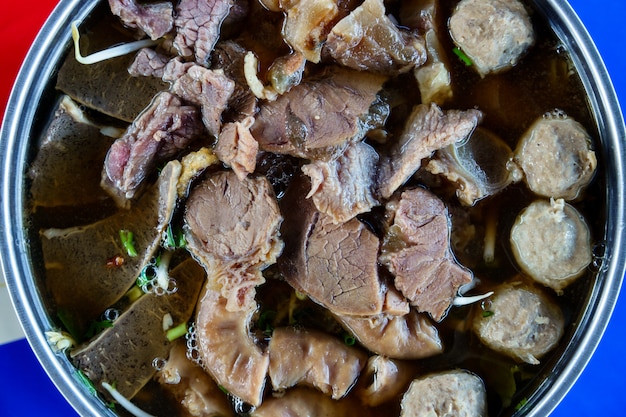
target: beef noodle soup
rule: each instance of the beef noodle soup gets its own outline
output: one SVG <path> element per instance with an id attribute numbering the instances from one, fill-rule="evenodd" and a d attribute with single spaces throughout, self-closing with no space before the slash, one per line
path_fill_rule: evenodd
<path id="1" fill-rule="evenodd" d="M 29 165 L 29 226 L 44 293 L 57 326 L 47 333 L 49 343 L 75 365 L 78 378 L 119 415 L 210 416 L 334 415 L 411 416 L 453 407 L 457 415 L 509 415 L 524 409 L 530 395 L 550 373 L 575 328 L 603 255 L 604 187 L 596 147 L 597 131 L 579 78 L 566 51 L 543 18 L 528 4 L 515 0 L 297 1 L 127 2 L 109 0 L 73 29 L 74 43 L 57 72 L 54 105 Z"/>

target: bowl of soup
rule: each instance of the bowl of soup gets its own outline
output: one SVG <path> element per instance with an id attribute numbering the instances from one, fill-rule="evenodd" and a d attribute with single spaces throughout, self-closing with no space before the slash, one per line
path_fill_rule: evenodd
<path id="1" fill-rule="evenodd" d="M 565 396 L 596 348 L 613 309 L 626 267 L 623 259 L 624 123 L 610 80 L 593 43 L 569 5 L 561 1 L 440 0 L 339 2 L 217 1 L 205 6 L 193 1 L 137 3 L 113 1 L 65 2 L 57 7 L 39 35 L 16 82 L 2 128 L 3 180 L 2 266 L 28 340 L 51 379 L 80 415 L 350 415 L 403 416 L 440 414 L 452 406 L 457 415 L 547 415 Z"/>

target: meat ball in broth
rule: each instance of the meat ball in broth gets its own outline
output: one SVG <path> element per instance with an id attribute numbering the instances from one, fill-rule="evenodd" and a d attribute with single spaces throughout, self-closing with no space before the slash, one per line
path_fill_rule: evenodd
<path id="1" fill-rule="evenodd" d="M 401 417 L 436 416 L 478 417 L 487 415 L 486 394 L 483 382 L 478 376 L 463 370 L 457 370 L 430 375 L 414 380 L 402 398 L 401 407 Z"/>
<path id="2" fill-rule="evenodd" d="M 524 135 L 521 139 L 515 153 L 515 159 L 523 171 L 527 185 L 536 194 L 546 197 L 562 198 L 569 201 L 578 197 L 581 191 L 592 180 L 597 164 L 595 153 L 591 148 L 592 139 L 581 124 L 559 111 L 554 111 L 538 119 Z"/>
<path id="3" fill-rule="evenodd" d="M 519 214 L 511 230 L 510 238 L 512 252 L 519 266 L 524 273 L 536 281 L 553 289 L 559 293 L 581 275 L 592 260 L 592 253 L 590 233 L 588 225 L 580 213 L 572 206 L 566 203 L 562 199 L 552 200 L 539 200 L 532 203 Z"/>
<path id="4" fill-rule="evenodd" d="M 534 33 L 531 20 L 523 4 L 516 0 L 463 0 L 458 4 L 449 21 L 449 30 L 454 43 L 472 60 L 473 66 L 483 78 L 486 74 L 501 72 L 515 66 L 521 57 L 534 42 Z"/>
<path id="5" fill-rule="evenodd" d="M 564 318 L 561 309 L 539 288 L 518 282 L 505 284 L 496 289 L 488 301 L 483 302 L 483 309 L 476 309 L 472 324 L 474 331 L 483 344 L 495 351 L 502 353 L 514 359 L 535 365 L 539 364 L 539 359 L 556 346 L 564 331 Z"/>

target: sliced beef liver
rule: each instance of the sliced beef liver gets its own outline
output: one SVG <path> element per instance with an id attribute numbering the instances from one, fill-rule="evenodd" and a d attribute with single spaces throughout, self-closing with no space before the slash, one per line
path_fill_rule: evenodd
<path id="1" fill-rule="evenodd" d="M 379 280 L 377 259 L 379 240 L 366 226 L 356 219 L 340 224 L 335 224 L 332 219 L 318 212 L 310 201 L 303 198 L 309 187 L 306 178 L 298 178 L 292 185 L 281 201 L 281 210 L 285 218 L 282 230 L 282 234 L 285 241 L 285 251 L 279 259 L 279 266 L 287 281 L 296 289 L 308 295 L 313 299 L 336 314 L 356 315 L 368 315 L 380 313 L 382 309 L 385 295 Z"/>
<path id="2" fill-rule="evenodd" d="M 202 268 L 194 261 L 189 259 L 170 272 L 171 276 L 176 280 L 178 289 L 174 294 L 156 295 L 151 293 L 143 295 L 113 322 L 113 326 L 106 329 L 95 339 L 71 353 L 71 360 L 94 384 L 99 390 L 102 382 L 115 383 L 117 391 L 126 398 L 132 398 L 152 377 L 156 371 L 152 364 L 154 359 L 166 357 L 172 345 L 163 329 L 163 317 L 169 313 L 175 324 L 186 323 L 191 317 L 205 278 Z"/>
<path id="3" fill-rule="evenodd" d="M 335 399 L 343 398 L 354 385 L 367 360 L 367 356 L 365 352 L 353 347 L 348 346 L 340 340 L 326 333 L 314 330 L 297 329 L 290 327 L 283 327 L 274 329 L 268 348 L 270 357 L 269 375 L 274 390 L 282 390 L 301 384 L 312 386 Z"/>
<path id="4" fill-rule="evenodd" d="M 370 211 L 378 202 L 374 195 L 376 166 L 378 162 L 378 154 L 372 147 L 362 141 L 349 145 L 339 157 L 330 161 L 314 161 L 302 167 L 302 171 L 311 178 L 311 189 L 307 197 L 313 199 L 316 207 L 319 211 L 332 218 L 335 223 L 344 223 L 359 214 Z"/>
<path id="5" fill-rule="evenodd" d="M 457 263 L 450 249 L 450 239 L 451 227 L 446 208 L 442 201 L 432 193 L 422 188 L 415 188 L 403 192 L 397 204 L 391 204 L 393 223 L 386 234 L 381 260 L 395 276 L 395 285 L 418 311 L 427 312 L 437 321 L 441 320 L 447 311 L 460 286 L 471 282 L 472 278 L 471 272 Z"/>
<path id="6" fill-rule="evenodd" d="M 261 149 L 277 153 L 282 153 L 305 158 L 314 156 L 316 152 L 322 152 L 326 149 L 344 146 L 347 142 L 360 132 L 359 119 L 367 113 L 385 79 L 384 77 L 362 72 L 338 68 L 332 68 L 313 78 L 306 79 L 273 102 L 267 102 L 262 105 L 251 133 L 259 142 Z"/>
<path id="7" fill-rule="evenodd" d="M 46 229 L 41 232 L 41 242 L 44 261 L 46 266 L 46 283 L 58 310 L 73 314 L 68 319 L 81 334 L 86 330 L 90 321 L 95 320 L 109 307 L 121 298 L 135 282 L 141 271 L 150 261 L 160 244 L 162 236 L 171 219 L 177 200 L 176 188 L 181 169 L 179 162 L 173 160 L 162 170 L 157 184 L 151 185 L 133 205 L 132 210 L 123 210 L 103 220 L 86 226 L 63 229 Z M 134 246 L 139 256 L 132 257 L 127 255 L 119 238 L 120 230 L 128 230 L 134 234 Z M 118 256 L 123 257 L 123 263 L 115 267 L 107 267 L 107 262 Z"/>
<path id="8" fill-rule="evenodd" d="M 448 145 L 462 140 L 471 134 L 482 118 L 482 112 L 473 109 L 465 111 L 455 110 L 442 111 L 435 103 L 417 105 L 408 118 L 402 133 L 392 145 L 387 154 L 382 157 L 378 175 L 379 193 L 384 198 L 388 198 L 420 168 L 422 159 L 428 157 L 435 151 Z"/>
<path id="9" fill-rule="evenodd" d="M 107 190 L 120 206 L 127 206 L 130 200 L 136 196 L 144 180 L 152 171 L 157 163 L 173 156 L 183 149 L 202 134 L 203 128 L 197 109 L 191 106 L 184 105 L 179 98 L 168 92 L 161 92 L 156 96 L 151 104 L 133 123 L 127 130 L 123 136 L 115 141 L 107 153 L 102 174 L 102 186 Z"/>

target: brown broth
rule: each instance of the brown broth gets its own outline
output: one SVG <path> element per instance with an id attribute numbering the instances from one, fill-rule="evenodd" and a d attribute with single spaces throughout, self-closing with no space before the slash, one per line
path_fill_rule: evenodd
<path id="1" fill-rule="evenodd" d="M 442 39 L 453 74 L 454 99 L 445 106 L 451 109 L 479 108 L 486 114 L 482 125 L 499 135 L 514 149 L 518 139 L 538 116 L 558 108 L 583 124 L 592 136 L 598 135 L 581 82 L 571 70 L 571 62 L 545 20 L 536 14 L 532 16 L 539 41 L 515 68 L 502 74 L 486 76 L 483 80 L 470 68 L 466 67 L 451 51 L 453 46 L 446 29 L 446 18 L 439 21 L 439 31 L 446 34 Z M 438 326 L 445 349 L 444 354 L 417 361 L 421 376 L 434 371 L 462 368 L 474 372 L 484 380 L 487 389 L 489 416 L 513 415 L 517 403 L 531 396 L 532 392 L 547 376 L 567 345 L 588 298 L 595 272 L 591 267 L 582 278 L 565 290 L 564 294 L 556 299 L 566 316 L 566 332 L 559 347 L 543 358 L 539 366 L 520 364 L 484 347 L 470 329 L 469 318 L 479 305 L 451 309 L 447 316 Z M 478 230 L 483 230 L 490 216 L 497 216 L 496 262 L 490 265 L 467 258 L 482 253 L 480 239 L 473 242 L 476 246 L 456 255 L 460 261 L 467 260 L 480 283 L 475 292 L 481 293 L 517 276 L 519 272 L 510 253 L 508 239 L 510 228 L 520 210 L 536 198 L 523 184 L 512 185 L 498 195 L 484 199 L 471 208 L 462 208 L 447 186 L 429 182 L 426 176 L 423 183 L 414 180 L 410 185 L 427 185 L 445 201 L 453 214 L 458 210 L 466 210 Z M 268 334 L 267 312 L 275 312 L 270 327 L 294 324 L 320 328 L 342 337 L 343 329 L 322 308 L 310 301 L 296 300 L 298 317 L 284 315 L 284 304 L 292 299 L 294 291 L 280 280 L 280 276 L 273 267 L 265 271 L 268 284 L 258 289 L 259 317 L 253 330 L 262 345 Z M 65 227 L 84 224 L 111 214 L 115 207 L 109 202 L 99 207 L 61 207 L 53 209 L 40 209 L 30 214 L 31 233 L 35 258 L 39 257 L 36 243 L 38 230 L 49 227 Z M 605 220 L 600 213 L 604 213 L 602 160 L 595 178 L 581 199 L 573 203 L 589 222 L 595 240 L 603 235 Z M 157 384 L 148 384 L 135 399 L 147 412 L 167 411 L 167 415 L 174 416 L 176 408 Z M 279 187 L 297 171 L 297 163 L 290 159 L 276 169 Z M 514 381 L 517 386 L 509 407 L 503 407 L 497 388 Z M 376 209 L 360 218 L 379 232 L 382 210 Z M 398 415 L 399 399 L 379 409 L 380 415 Z M 413 92 L 417 87 L 407 75 L 388 86 L 399 89 L 411 85 Z M 442 15 L 449 16 L 458 0 L 440 0 Z M 391 116 L 386 129 L 392 133 L 400 128 L 399 112 Z M 252 19 L 247 22 L 249 28 L 243 36 L 251 44 L 256 41 L 248 36 L 263 19 Z M 419 103 L 419 93 L 405 96 L 407 109 Z M 116 407 L 121 416 L 126 414 L 120 407 Z M 457 218 L 453 215 L 452 222 L 454 227 Z M 279 197 L 283 188 L 277 188 Z M 55 308 L 51 305 L 52 316 Z"/>

